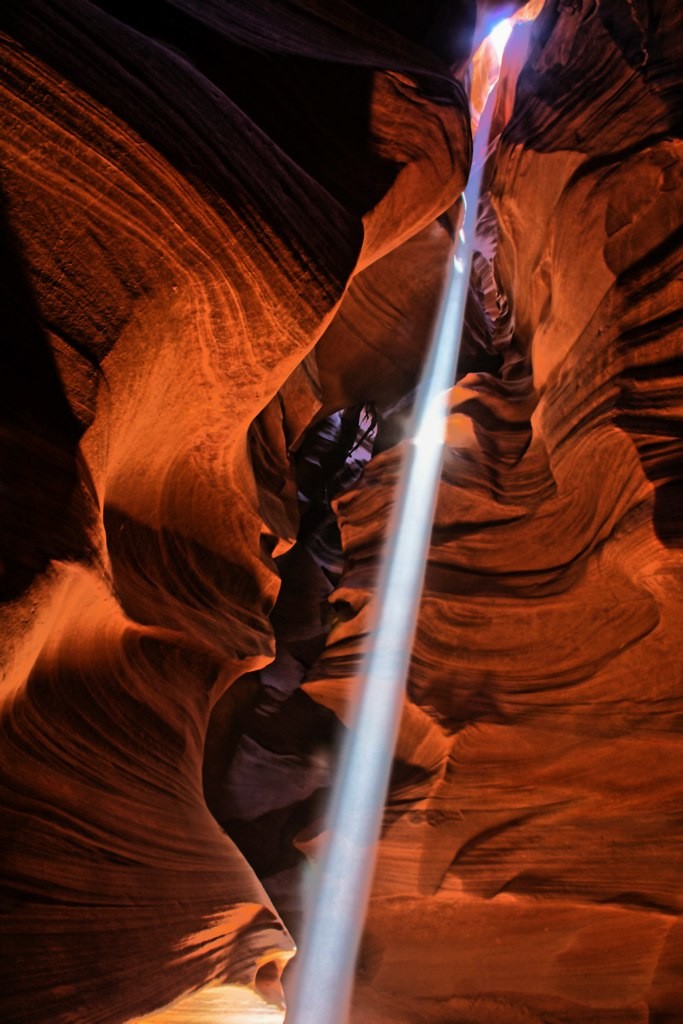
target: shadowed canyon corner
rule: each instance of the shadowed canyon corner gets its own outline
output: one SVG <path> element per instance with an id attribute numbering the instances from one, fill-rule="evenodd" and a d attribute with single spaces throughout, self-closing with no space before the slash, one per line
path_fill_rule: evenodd
<path id="1" fill-rule="evenodd" d="M 458 247 L 474 144 L 485 150 L 480 201 L 469 205 L 471 262 L 458 367 L 446 393 L 445 443 L 413 644 L 392 743 L 369 744 L 366 762 L 384 762 L 389 782 L 378 840 L 366 854 L 372 881 L 348 1010 L 349 1024 L 683 1024 L 683 95 L 683 8 L 670 0 L 551 0 L 530 4 L 414 0 L 5 0 L 0 11 L 0 209 L 3 331 L 0 359 L 0 1021 L 11 1024 L 281 1024 L 292 995 L 333 823 L 327 812 L 346 741 L 356 728 L 358 680 L 388 597 L 380 588 L 385 541 L 392 541 L 401 467 L 411 456 L 419 382 Z M 390 591 L 391 600 L 416 599 L 420 581 Z M 333 899 L 351 907 L 355 895 L 339 884 Z"/>

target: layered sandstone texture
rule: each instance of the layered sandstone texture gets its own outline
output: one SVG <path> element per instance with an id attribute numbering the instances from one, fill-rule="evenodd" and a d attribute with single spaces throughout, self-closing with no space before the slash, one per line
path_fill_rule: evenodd
<path id="1" fill-rule="evenodd" d="M 361 962 L 355 1020 L 520 1024 L 524 1022 L 679 1022 L 683 1020 L 683 869 L 681 696 L 683 691 L 683 345 L 681 259 L 681 11 L 670 4 L 602 3 L 547 8 L 535 26 L 515 29 L 493 120 L 497 144 L 489 165 L 469 323 L 471 345 L 479 345 L 489 365 L 472 362 L 454 390 L 447 451 L 394 779 Z M 374 458 L 357 487 L 337 502 L 347 567 L 335 595 L 356 613 L 331 631 L 325 653 L 309 674 L 307 693 L 343 716 L 364 634 L 373 618 L 373 564 L 390 504 L 400 445 Z"/>
<path id="2" fill-rule="evenodd" d="M 0 354 L 2 676 L 0 794 L 3 813 L 0 1015 L 7 1024 L 117 1024 L 159 1012 L 158 1021 L 248 1020 L 256 999 L 237 986 L 251 986 L 272 997 L 300 930 L 304 870 L 325 839 L 322 812 L 372 616 L 374 584 L 414 387 L 453 239 L 471 152 L 465 66 L 477 13 L 472 5 L 315 2 L 8 0 L 2 8 L 3 233 L 6 340 Z M 411 674 L 352 1014 L 358 1024 L 675 1024 L 683 1020 L 682 821 L 683 482 L 681 272 L 681 13 L 665 0 L 549 3 L 536 24 L 514 30 L 498 92 L 466 331 Z"/>
<path id="3" fill-rule="evenodd" d="M 294 944 L 250 864 L 211 815 L 203 792 L 229 755 L 235 715 L 256 676 L 275 656 L 270 614 L 280 585 L 276 561 L 296 540 L 300 510 L 289 451 L 324 403 L 317 368 L 310 355 L 356 273 L 428 226 L 455 201 L 465 182 L 470 154 L 467 97 L 445 60 L 361 12 L 339 3 L 152 3 L 23 0 L 2 5 L 3 271 L 5 334 L 0 360 L 2 463 L 2 712 L 0 800 L 3 814 L 0 1012 L 3 1022 L 121 1022 L 141 1017 L 214 981 L 273 990 Z M 215 707 L 209 766 L 203 774 L 208 724 Z M 414 353 L 396 373 L 410 375 L 420 361 Z M 454 18 L 456 32 L 472 33 L 468 19 Z"/>

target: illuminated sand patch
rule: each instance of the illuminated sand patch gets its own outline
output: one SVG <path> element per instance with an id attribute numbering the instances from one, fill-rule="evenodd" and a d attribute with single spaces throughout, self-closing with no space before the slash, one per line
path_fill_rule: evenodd
<path id="1" fill-rule="evenodd" d="M 258 993 L 246 987 L 230 985 L 208 987 L 180 1000 L 171 1006 L 152 1014 L 137 1019 L 135 1024 L 281 1024 L 284 1018 L 284 1010 L 266 1002 Z"/>

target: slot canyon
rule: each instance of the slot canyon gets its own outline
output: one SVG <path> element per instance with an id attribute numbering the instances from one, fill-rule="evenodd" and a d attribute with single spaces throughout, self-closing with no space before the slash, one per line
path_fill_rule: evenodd
<path id="1" fill-rule="evenodd" d="M 0 91 L 4 338 L 0 347 L 0 805 L 0 1020 L 5 1024 L 256 1024 L 281 1022 L 311 881 L 327 837 L 326 808 L 377 603 L 377 574 L 419 377 L 459 229 L 477 119 L 498 73 L 458 370 L 449 398 L 445 451 L 411 664 L 391 778 L 353 993 L 351 1024 L 683 1024 L 683 220 L 682 151 L 683 6 L 672 0 L 402 0 L 3 0 Z M 501 62 L 487 35 L 503 17 L 515 22 Z"/>

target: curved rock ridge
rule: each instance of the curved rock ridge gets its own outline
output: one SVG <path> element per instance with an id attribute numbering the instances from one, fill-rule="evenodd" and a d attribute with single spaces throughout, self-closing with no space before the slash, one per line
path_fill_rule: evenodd
<path id="1" fill-rule="evenodd" d="M 303 873 L 320 844 L 336 746 L 374 613 L 373 589 L 409 408 L 453 238 L 470 151 L 469 109 L 459 81 L 480 6 L 383 3 L 155 0 L 143 6 L 120 0 L 9 0 L 2 9 L 2 214 L 8 342 L 0 351 L 2 682 L 0 797 L 3 809 L 1 1017 L 12 1024 L 212 1019 L 267 1014 L 252 990 L 273 1001 L 300 927 Z M 353 1018 L 364 1024 L 549 1024 L 677 1024 L 683 1004 L 681 900 L 681 481 L 680 89 L 681 11 L 662 0 L 548 4 L 538 24 L 514 29 L 498 94 L 461 363 L 415 651 L 358 978 Z"/>
<path id="2" fill-rule="evenodd" d="M 210 815 L 203 793 L 229 757 L 241 714 L 257 685 L 254 674 L 274 659 L 271 614 L 280 584 L 276 564 L 298 536 L 299 509 L 290 453 L 326 400 L 309 353 L 330 323 L 354 274 L 428 226 L 454 203 L 465 181 L 470 149 L 466 95 L 442 59 L 361 12 L 330 3 L 193 5 L 29 1 L 4 5 L 0 114 L 3 130 L 2 178 L 8 341 L 1 354 L 3 650 L 0 799 L 3 807 L 1 1015 L 6 1024 L 109 1024 L 138 1019 L 210 983 L 273 987 L 294 945 L 252 867 Z"/>
<path id="3" fill-rule="evenodd" d="M 681 403 L 681 184 L 680 101 L 671 84 L 680 72 L 680 11 L 613 1 L 550 7 L 533 27 L 515 29 L 493 126 L 508 122 L 491 159 L 471 305 L 468 368 L 453 392 L 446 455 L 411 673 L 359 975 L 354 1019 L 360 1021 L 539 1022 L 678 1021 L 683 1003 L 681 776 L 682 622 Z M 332 598 L 354 612 L 331 630 L 324 654 L 308 674 L 305 692 L 344 719 L 365 638 L 372 627 L 375 570 L 401 446 L 374 457 L 356 489 L 339 498 L 337 508 L 347 567 Z M 476 369 L 477 347 L 486 370 Z"/>

